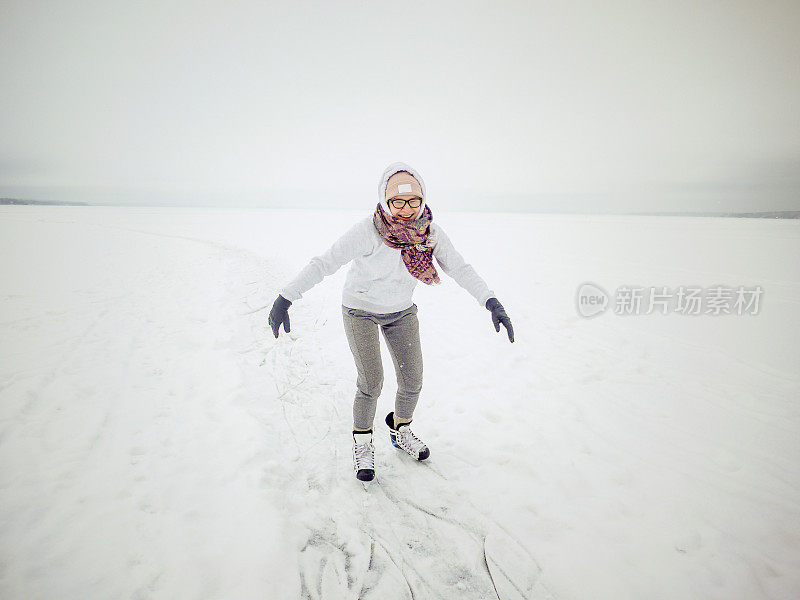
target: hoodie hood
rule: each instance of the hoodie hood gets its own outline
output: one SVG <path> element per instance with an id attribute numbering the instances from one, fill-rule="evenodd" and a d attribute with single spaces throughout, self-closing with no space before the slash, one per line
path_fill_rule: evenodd
<path id="1" fill-rule="evenodd" d="M 419 219 L 423 214 L 426 203 L 426 190 L 424 181 L 418 172 L 414 168 L 407 164 L 402 162 L 396 162 L 389 165 L 384 171 L 378 187 L 378 196 L 379 204 L 387 215 L 391 216 L 385 197 L 386 188 L 389 178 L 396 173 L 402 171 L 408 171 L 419 183 L 423 193 L 423 199 L 419 211 L 415 220 Z"/>

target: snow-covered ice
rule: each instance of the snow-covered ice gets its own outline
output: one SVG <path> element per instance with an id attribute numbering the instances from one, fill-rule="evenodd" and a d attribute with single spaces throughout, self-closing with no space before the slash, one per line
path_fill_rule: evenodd
<path id="1" fill-rule="evenodd" d="M 350 436 L 355 370 L 341 323 L 340 294 L 346 267 L 319 284 L 290 308 L 292 331 L 275 341 L 265 322 L 278 290 L 314 255 L 323 251 L 362 213 L 322 211 L 10 206 L 0 208 L 0 578 L 0 598 L 248 599 L 253 598 L 471 598 L 554 597 L 564 599 L 786 599 L 800 597 L 800 221 L 700 218 L 557 216 L 436 212 L 434 216 L 504 304 L 515 327 L 515 344 L 493 330 L 488 312 L 447 276 L 438 287 L 416 287 L 426 376 L 413 428 L 431 448 L 431 459 L 420 464 L 392 448 L 381 417 L 393 407 L 394 373 L 384 345 L 386 380 L 376 419 L 376 480 L 365 488 L 353 477 Z M 615 315 L 580 318 L 574 293 L 586 281 L 612 291 L 621 286 L 762 286 L 759 315 Z"/>

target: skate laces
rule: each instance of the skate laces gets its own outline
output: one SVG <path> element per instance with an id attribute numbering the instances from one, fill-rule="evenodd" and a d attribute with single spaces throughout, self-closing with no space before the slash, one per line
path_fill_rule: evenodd
<path id="1" fill-rule="evenodd" d="M 365 442 L 367 443 L 360 444 L 354 443 L 353 451 L 356 470 L 367 469 L 374 469 L 374 446 L 373 442 Z"/>
<path id="2" fill-rule="evenodd" d="M 418 453 L 427 446 L 413 433 L 409 426 L 401 426 L 397 431 L 397 436 L 399 444 L 405 449 L 411 452 L 419 454 Z"/>

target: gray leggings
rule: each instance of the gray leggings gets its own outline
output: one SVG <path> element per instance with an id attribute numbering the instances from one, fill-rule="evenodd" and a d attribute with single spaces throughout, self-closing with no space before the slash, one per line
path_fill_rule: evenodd
<path id="1" fill-rule="evenodd" d="M 365 430 L 372 428 L 378 399 L 380 395 L 384 379 L 378 333 L 379 325 L 395 366 L 398 388 L 395 401 L 395 414 L 402 419 L 411 420 L 422 388 L 423 366 L 416 303 L 407 309 L 394 313 L 378 314 L 342 306 L 344 326 L 350 348 L 354 358 L 358 374 L 353 410 L 354 429 Z"/>

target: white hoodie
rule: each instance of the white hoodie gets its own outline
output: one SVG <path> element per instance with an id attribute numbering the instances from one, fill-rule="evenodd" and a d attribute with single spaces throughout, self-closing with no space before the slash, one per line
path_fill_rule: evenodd
<path id="1" fill-rule="evenodd" d="M 279 292 L 283 297 L 294 302 L 326 276 L 333 274 L 346 263 L 352 262 L 343 289 L 342 304 L 349 308 L 359 309 L 378 314 L 394 313 L 409 308 L 413 303 L 413 290 L 420 281 L 411 275 L 402 259 L 400 249 L 392 248 L 385 244 L 376 229 L 371 215 L 353 226 L 324 253 L 311 259 L 295 278 Z M 482 307 L 495 294 L 454 247 L 446 234 L 436 222 L 431 222 L 429 235 L 435 235 L 436 244 L 432 253 L 442 270 L 473 296 Z M 417 178 L 425 195 L 425 185 L 420 175 L 410 166 L 401 162 L 392 163 L 384 172 L 378 187 L 378 202 L 387 214 L 391 214 L 384 198 L 386 186 L 389 178 L 396 172 L 407 171 Z M 417 219 L 423 214 L 425 203 L 424 198 Z"/>

